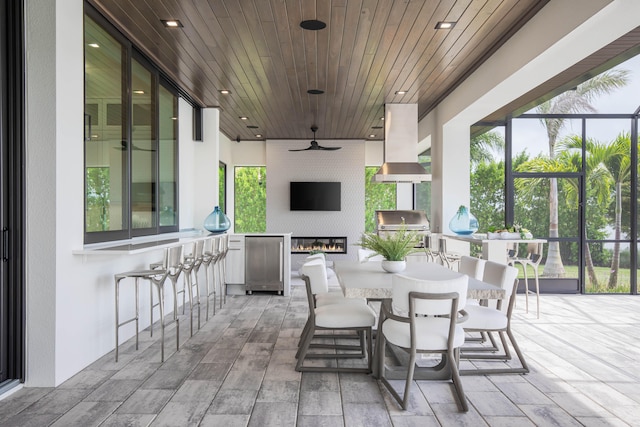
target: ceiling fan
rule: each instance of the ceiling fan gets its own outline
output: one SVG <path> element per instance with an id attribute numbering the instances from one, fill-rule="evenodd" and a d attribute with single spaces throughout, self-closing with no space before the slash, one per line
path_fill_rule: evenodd
<path id="1" fill-rule="evenodd" d="M 326 150 L 330 151 L 337 150 L 341 149 L 343 147 L 326 147 L 320 146 L 316 140 L 315 139 L 315 134 L 318 129 L 318 127 L 314 125 L 310 128 L 313 133 L 313 139 L 314 140 L 310 141 L 310 146 L 304 149 L 289 149 L 289 151 L 297 151 L 318 150 Z"/>
<path id="2" fill-rule="evenodd" d="M 154 149 L 148 149 L 139 147 L 136 145 L 132 143 L 131 146 L 132 151 L 145 151 L 152 152 L 157 151 Z M 114 147 L 115 149 L 119 149 L 123 151 L 127 151 L 127 143 L 126 139 L 121 141 L 121 146 L 119 147 Z"/>

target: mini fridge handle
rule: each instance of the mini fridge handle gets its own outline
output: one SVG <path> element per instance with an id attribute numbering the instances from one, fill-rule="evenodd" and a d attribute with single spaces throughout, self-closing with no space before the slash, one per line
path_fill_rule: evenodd
<path id="1" fill-rule="evenodd" d="M 279 261 L 280 270 L 280 274 L 279 279 L 281 283 L 283 280 L 283 243 L 284 242 L 280 241 Z"/>

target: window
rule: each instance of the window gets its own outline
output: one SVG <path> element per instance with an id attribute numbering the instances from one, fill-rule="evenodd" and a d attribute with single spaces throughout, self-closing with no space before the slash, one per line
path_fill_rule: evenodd
<path id="1" fill-rule="evenodd" d="M 365 167 L 365 232 L 373 232 L 376 228 L 375 210 L 392 210 L 396 209 L 396 183 L 376 183 L 372 182 L 372 178 L 379 169 L 379 167 Z"/>
<path id="2" fill-rule="evenodd" d="M 222 212 L 226 212 L 226 164 L 220 161 L 219 166 L 218 180 L 219 190 L 219 199 L 218 204 Z"/>
<path id="3" fill-rule="evenodd" d="M 414 209 L 419 210 L 423 210 L 429 219 L 431 216 L 431 182 L 429 181 L 414 184 Z M 431 148 L 418 155 L 418 163 L 423 166 L 427 173 L 431 174 Z"/>
<path id="4" fill-rule="evenodd" d="M 113 240 L 177 231 L 178 226 L 177 185 L 178 178 L 177 167 L 177 95 L 170 84 L 161 78 L 157 69 L 140 54 L 100 16 L 88 7 L 85 21 L 85 243 Z"/>
<path id="5" fill-rule="evenodd" d="M 266 232 L 266 167 L 261 166 L 259 167 L 235 167 L 234 188 L 235 197 L 234 224 L 234 231 L 238 233 Z"/>

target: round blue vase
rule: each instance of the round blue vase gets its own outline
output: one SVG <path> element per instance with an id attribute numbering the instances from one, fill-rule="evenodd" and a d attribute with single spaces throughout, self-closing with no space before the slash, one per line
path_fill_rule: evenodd
<path id="1" fill-rule="evenodd" d="M 468 208 L 464 206 L 460 206 L 457 212 L 451 220 L 449 224 L 449 227 L 451 231 L 459 235 L 469 235 L 474 233 L 478 230 L 479 226 L 477 218 L 469 212 Z"/>
<path id="2" fill-rule="evenodd" d="M 212 233 L 221 233 L 227 231 L 230 227 L 230 221 L 226 215 L 220 210 L 219 206 L 215 206 L 214 210 L 208 215 L 204 222 L 204 228 Z"/>

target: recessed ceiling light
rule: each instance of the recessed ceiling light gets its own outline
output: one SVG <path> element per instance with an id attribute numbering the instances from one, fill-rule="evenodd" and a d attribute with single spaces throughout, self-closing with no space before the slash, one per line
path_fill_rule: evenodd
<path id="1" fill-rule="evenodd" d="M 161 21 L 165 27 L 170 28 L 178 28 L 183 27 L 183 26 L 179 20 L 161 20 Z"/>
<path id="2" fill-rule="evenodd" d="M 222 94 L 230 94 L 230 91 L 225 89 L 223 89 L 218 91 Z"/>
<path id="3" fill-rule="evenodd" d="M 256 134 L 255 137 L 258 138 L 262 138 L 263 135 L 261 134 Z"/>
<path id="4" fill-rule="evenodd" d="M 240 116 L 239 118 L 242 120 L 248 120 L 248 117 L 246 116 Z"/>
<path id="5" fill-rule="evenodd" d="M 133 93 L 136 94 L 143 94 L 145 93 L 144 90 L 133 90 Z"/>
<path id="6" fill-rule="evenodd" d="M 455 21 L 440 21 L 436 23 L 435 29 L 450 29 L 454 27 L 456 23 Z"/>
<path id="7" fill-rule="evenodd" d="M 398 95 L 403 95 L 407 93 L 407 91 L 402 90 L 400 91 L 396 91 L 395 94 Z"/>
<path id="8" fill-rule="evenodd" d="M 326 23 L 323 22 L 318 20 L 305 20 L 300 23 L 300 27 L 301 27 L 306 30 L 314 30 L 312 31 L 324 29 L 326 27 Z"/>
<path id="9" fill-rule="evenodd" d="M 380 120 L 384 121 L 384 117 L 380 117 Z"/>
<path id="10" fill-rule="evenodd" d="M 258 126 L 252 125 L 247 125 L 247 128 L 252 129 L 258 129 Z"/>
<path id="11" fill-rule="evenodd" d="M 317 89 L 309 89 L 311 90 L 307 90 L 308 95 L 309 94 L 316 95 L 323 94 L 324 92 L 323 90 Z"/>
<path id="12" fill-rule="evenodd" d="M 370 138 L 374 138 L 377 136 L 374 134 L 370 134 L 369 136 Z"/>
<path id="13" fill-rule="evenodd" d="M 98 48 L 100 47 L 99 44 L 95 43 L 90 43 L 87 45 L 94 48 Z"/>
<path id="14" fill-rule="evenodd" d="M 172 120 L 178 120 L 178 117 L 171 117 Z"/>

